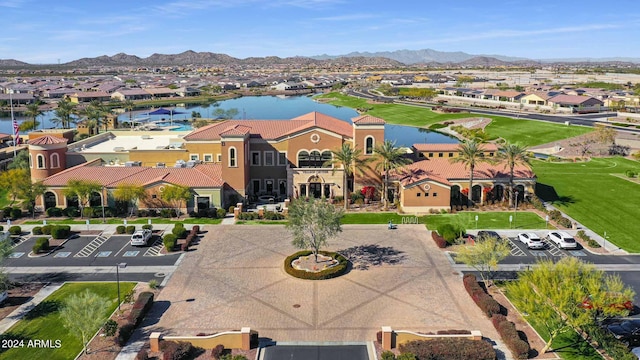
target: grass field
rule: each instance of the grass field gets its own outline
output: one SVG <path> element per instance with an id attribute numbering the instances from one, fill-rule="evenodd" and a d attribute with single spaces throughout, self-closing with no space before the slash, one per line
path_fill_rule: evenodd
<path id="1" fill-rule="evenodd" d="M 87 289 L 110 300 L 108 308 L 104 309 L 104 321 L 117 307 L 117 283 L 68 283 L 52 294 L 32 310 L 21 320 L 4 334 L 5 338 L 24 340 L 24 347 L 7 349 L 0 349 L 0 359 L 33 359 L 62 360 L 74 359 L 82 349 L 81 340 L 73 335 L 64 325 L 59 315 L 59 310 L 64 304 L 65 299 L 74 294 L 80 293 Z M 28 341 L 36 339 L 45 340 L 60 340 L 61 348 L 28 348 Z M 126 294 L 134 288 L 135 283 L 125 282 L 120 282 L 121 294 Z"/>
<path id="2" fill-rule="evenodd" d="M 640 223 L 637 219 L 638 209 L 640 202 L 640 185 L 621 177 L 614 176 L 611 174 L 624 174 L 626 170 L 640 171 L 640 163 L 619 157 L 594 159 L 585 163 L 553 163 L 538 161 L 532 163 L 534 171 L 538 178 L 537 193 L 543 200 L 550 201 L 558 208 L 590 229 L 603 236 L 606 230 L 608 240 L 620 247 L 631 252 L 640 252 L 640 242 L 636 237 L 640 230 Z"/>
<path id="3" fill-rule="evenodd" d="M 485 130 L 492 138 L 501 137 L 513 142 L 518 142 L 526 146 L 534 146 L 580 135 L 592 131 L 589 127 L 569 126 L 539 121 L 516 119 L 505 117 L 473 114 L 438 114 L 427 108 L 400 104 L 370 104 L 364 99 L 348 96 L 338 93 L 330 93 L 319 97 L 335 99 L 330 102 L 331 104 L 353 108 L 364 108 L 371 109 L 366 114 L 382 118 L 389 123 L 394 124 L 421 127 L 427 127 L 436 123 L 454 119 L 478 116 L 493 118 L 491 123 Z"/>

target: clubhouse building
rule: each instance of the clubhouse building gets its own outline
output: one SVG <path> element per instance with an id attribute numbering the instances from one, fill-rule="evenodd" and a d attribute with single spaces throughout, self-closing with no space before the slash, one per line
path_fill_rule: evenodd
<path id="1" fill-rule="evenodd" d="M 36 205 L 41 208 L 77 206 L 77 200 L 63 195 L 69 180 L 87 180 L 101 184 L 102 190 L 90 199 L 90 206 L 114 206 L 113 191 L 122 184 L 143 186 L 147 191 L 147 198 L 140 201 L 139 208 L 163 207 L 160 194 L 168 186 L 178 185 L 190 187 L 193 196 L 183 210 L 195 211 L 213 207 L 225 207 L 267 196 L 281 200 L 301 197 L 332 198 L 344 196 L 343 169 L 338 166 L 328 166 L 335 150 L 346 143 L 361 151 L 363 157 L 373 158 L 369 168 L 363 172 L 356 171 L 347 181 L 348 190 L 358 192 L 365 186 L 375 186 L 378 190 L 382 189 L 383 174 L 375 170 L 375 147 L 384 141 L 385 120 L 367 115 L 352 118 L 352 124 L 317 112 L 312 112 L 289 120 L 225 120 L 185 133 L 174 132 L 122 133 L 116 131 L 104 133 L 70 144 L 68 134 L 61 132 L 35 132 L 30 134 L 29 151 L 32 181 L 42 181 L 48 190 Z M 457 155 L 456 144 L 416 144 L 412 147 L 414 163 L 393 174 L 390 197 L 397 199 L 405 213 L 420 213 L 451 208 L 469 194 L 468 186 L 469 172 L 463 164 L 451 163 L 449 158 Z M 492 165 L 482 163 L 476 167 L 471 195 L 474 201 L 500 200 L 509 178 L 508 170 L 502 164 Z M 515 181 L 521 198 L 533 192 L 536 179 L 530 169 L 518 165 L 515 170 Z M 497 149 L 492 145 L 486 145 L 486 156 L 495 156 Z"/>

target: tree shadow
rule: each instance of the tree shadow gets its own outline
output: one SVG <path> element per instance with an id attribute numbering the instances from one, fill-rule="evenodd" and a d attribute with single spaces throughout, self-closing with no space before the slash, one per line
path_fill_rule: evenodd
<path id="1" fill-rule="evenodd" d="M 50 300 L 45 300 L 40 303 L 29 311 L 24 317 L 25 319 L 29 320 L 44 316 L 58 311 L 61 307 L 60 301 Z"/>
<path id="2" fill-rule="evenodd" d="M 370 266 L 393 265 L 401 263 L 406 259 L 404 252 L 396 250 L 391 247 L 383 247 L 373 244 L 367 245 L 360 245 L 337 251 L 351 262 L 353 269 L 360 270 L 368 270 Z"/>
<path id="3" fill-rule="evenodd" d="M 550 202 L 556 201 L 560 198 L 556 191 L 554 187 L 543 183 L 538 182 L 535 186 L 535 194 L 540 198 L 545 201 L 552 201 Z"/>

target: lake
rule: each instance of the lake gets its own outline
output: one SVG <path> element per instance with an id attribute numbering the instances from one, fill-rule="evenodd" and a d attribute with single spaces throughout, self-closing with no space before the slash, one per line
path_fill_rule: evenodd
<path id="1" fill-rule="evenodd" d="M 358 113 L 352 109 L 314 101 L 312 97 L 304 96 L 281 97 L 277 96 L 252 96 L 250 97 L 242 97 L 218 102 L 216 107 L 211 106 L 205 109 L 201 106 L 175 107 L 175 111 L 181 113 L 173 115 L 174 125 L 180 125 L 183 129 L 188 128 L 188 124 L 184 124 L 182 120 L 190 119 L 193 111 L 198 112 L 205 118 L 211 117 L 217 108 L 227 110 L 236 108 L 239 112 L 235 119 L 266 119 L 270 120 L 289 119 L 314 111 L 320 112 L 351 123 L 351 118 L 357 117 Z M 398 146 L 410 146 L 415 143 L 458 143 L 457 139 L 439 133 L 407 126 L 395 125 L 385 125 L 385 138 L 396 141 Z M 40 116 L 38 120 L 44 128 L 54 128 L 57 126 L 50 120 L 56 116 L 50 111 Z M 0 132 L 12 134 L 11 118 L 0 118 Z M 170 120 L 168 115 L 151 116 L 151 121 Z M 133 111 L 132 117 L 147 117 L 146 111 Z M 130 113 L 124 113 L 118 116 L 120 122 L 129 121 Z M 22 122 L 26 118 L 16 116 L 17 121 Z"/>

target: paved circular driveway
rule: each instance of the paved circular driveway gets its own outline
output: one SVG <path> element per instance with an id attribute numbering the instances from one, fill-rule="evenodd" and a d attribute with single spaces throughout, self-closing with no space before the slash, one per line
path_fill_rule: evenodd
<path id="1" fill-rule="evenodd" d="M 486 337 L 496 338 L 496 334 L 490 323 L 465 292 L 459 274 L 455 273 L 441 251 L 437 249 L 424 225 L 400 225 L 397 230 L 387 230 L 385 225 L 345 225 L 339 237 L 331 241 L 327 250 L 338 250 L 352 258 L 355 266 L 349 273 L 339 278 L 322 281 L 310 281 L 293 278 L 285 273 L 282 266 L 284 258 L 297 250 L 291 244 L 291 236 L 283 226 L 220 225 L 205 227 L 208 231 L 194 251 L 189 252 L 157 299 L 169 305 L 159 322 L 152 327 L 174 335 L 191 335 L 251 327 L 262 336 L 278 341 L 355 341 L 374 340 L 381 326 L 424 332 L 451 329 L 481 330 Z"/>

